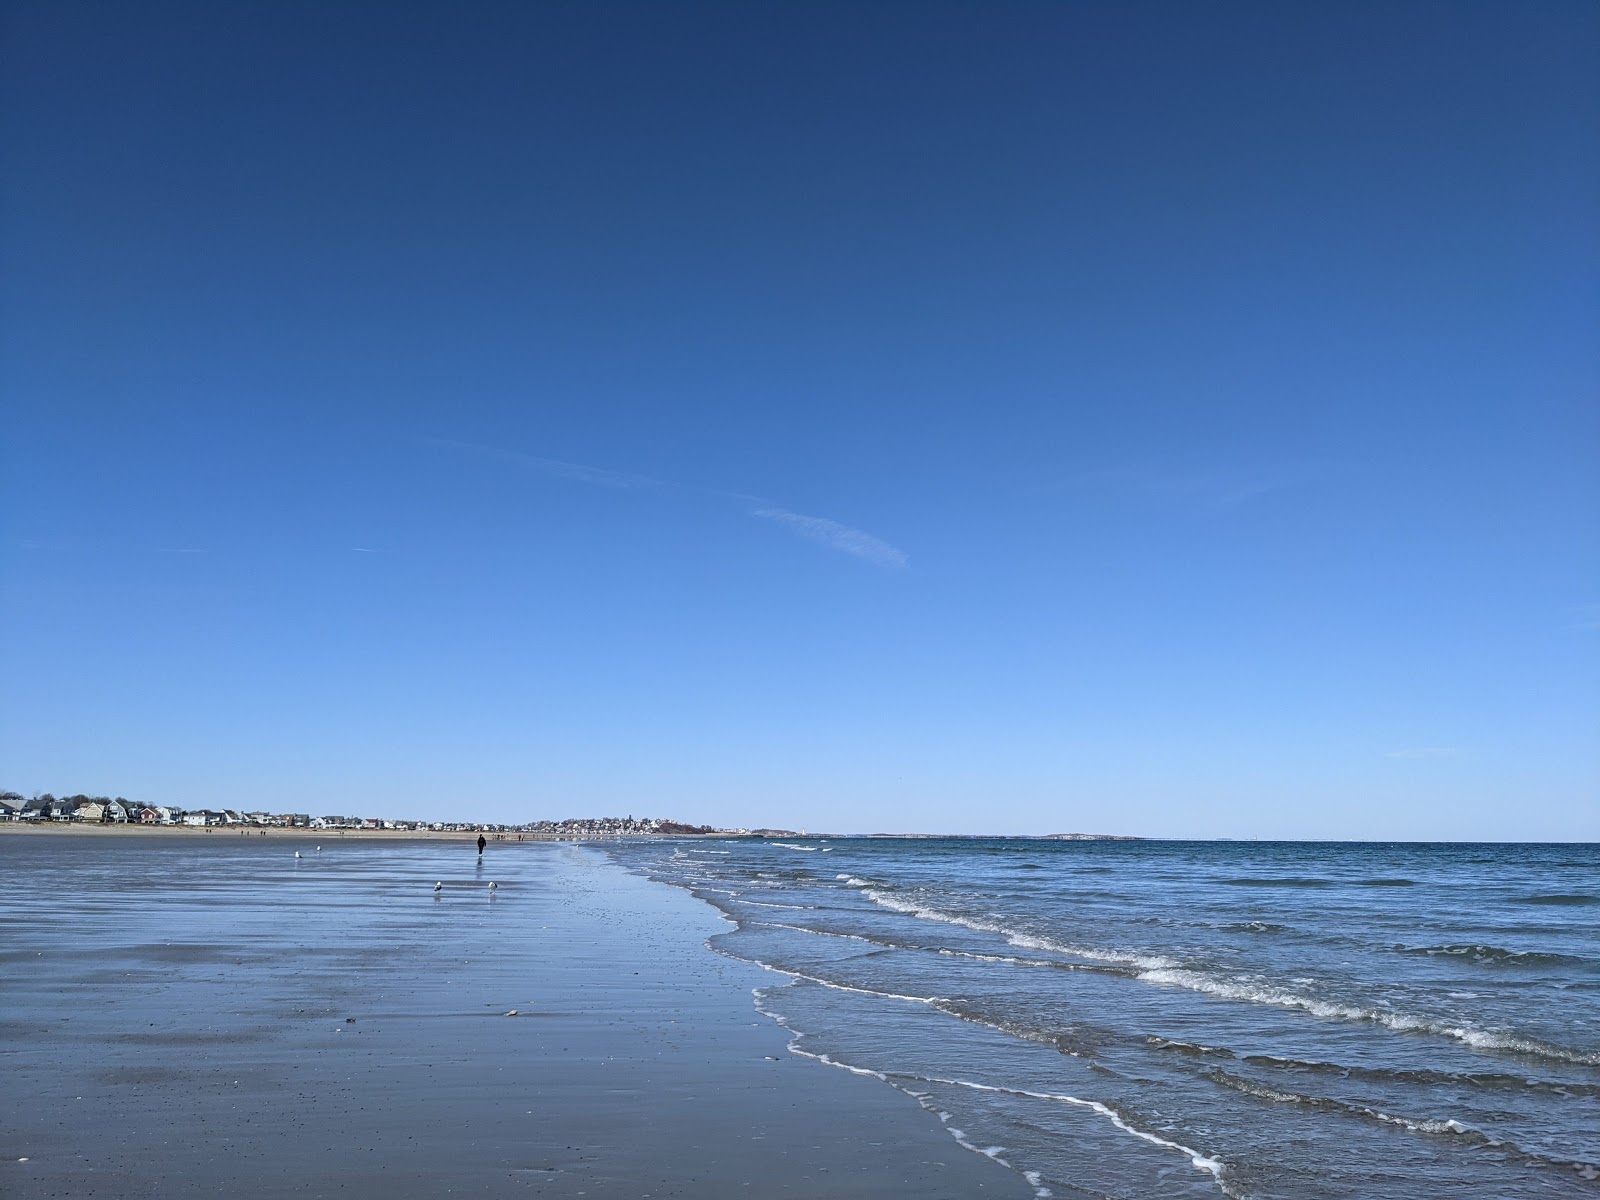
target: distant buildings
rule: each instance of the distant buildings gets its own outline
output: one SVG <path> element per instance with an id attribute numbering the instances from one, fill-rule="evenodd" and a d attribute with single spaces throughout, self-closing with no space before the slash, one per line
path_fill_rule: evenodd
<path id="1" fill-rule="evenodd" d="M 717 833 L 711 826 L 697 826 L 656 818 L 637 819 L 629 816 L 622 818 L 615 817 L 533 822 L 519 827 L 519 831 L 541 837 L 568 840 L 579 840 L 643 836 L 668 836 Z"/>
<path id="2" fill-rule="evenodd" d="M 611 817 L 570 819 L 512 824 L 469 822 L 428 822 L 386 818 L 255 811 L 245 812 L 228 808 L 183 810 L 174 806 L 137 804 L 118 797 L 77 795 L 61 798 L 47 794 L 26 798 L 16 792 L 0 792 L 0 822 L 9 821 L 175 826 L 205 828 L 225 826 L 246 829 L 290 828 L 336 831 L 411 831 L 518 834 L 540 839 L 581 840 L 649 836 L 676 836 L 747 831 L 718 831 L 707 825 L 693 825 L 660 818 Z"/>

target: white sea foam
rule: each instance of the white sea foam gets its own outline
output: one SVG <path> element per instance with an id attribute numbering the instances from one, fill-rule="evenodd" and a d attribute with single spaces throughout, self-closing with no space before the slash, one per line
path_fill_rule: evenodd
<path id="1" fill-rule="evenodd" d="M 859 1067 L 836 1060 L 827 1055 L 803 1050 L 791 1042 L 789 1048 L 790 1052 L 798 1056 L 808 1058 L 824 1064 L 853 1074 L 875 1078 L 880 1081 L 887 1082 L 886 1076 L 881 1072 Z"/>
<path id="2" fill-rule="evenodd" d="M 794 970 L 770 964 L 758 959 L 727 955 L 752 964 L 770 972 L 838 991 L 900 1001 L 916 1003 L 935 1007 L 947 1001 L 947 997 L 910 995 L 843 984 Z"/>
<path id="3" fill-rule="evenodd" d="M 885 944 L 863 935 L 825 930 L 821 930 L 773 921 L 753 921 L 749 924 L 766 928 L 778 929 L 831 938 L 854 940 L 876 945 Z"/>
<path id="4" fill-rule="evenodd" d="M 953 1139 L 965 1149 L 983 1155 L 1008 1168 L 1015 1170 L 1014 1165 L 1002 1156 L 1005 1148 L 1001 1146 L 982 1147 L 970 1140 L 965 1131 L 951 1124 L 952 1114 L 931 1104 L 924 1093 L 915 1092 L 902 1086 L 885 1076 L 879 1076 L 893 1086 L 918 1100 L 923 1108 L 937 1116 Z M 1038 1185 L 1034 1183 L 1036 1198 L 1048 1197 L 1053 1194 L 1047 1189 L 1040 1190 Z M 1024 1178 L 1038 1173 L 1023 1172 Z"/>
<path id="5" fill-rule="evenodd" d="M 841 875 L 851 886 L 861 888 L 864 895 L 881 907 L 927 920 L 945 923 L 1004 937 L 1008 943 L 1019 948 L 1040 950 L 1096 961 L 1123 964 L 1147 971 L 1176 967 L 1174 961 L 1162 957 L 1106 948 L 1074 946 L 1014 930 L 1000 923 L 973 918 L 920 904 L 884 890 L 879 886 Z"/>
<path id="6" fill-rule="evenodd" d="M 1137 978 L 1150 983 L 1182 987 L 1223 998 L 1301 1010 L 1317 1017 L 1374 1023 L 1398 1032 L 1430 1034 L 1452 1038 L 1480 1050 L 1519 1052 L 1586 1065 L 1600 1065 L 1600 1054 L 1576 1051 L 1508 1033 L 1482 1030 L 1392 1010 L 1366 1007 L 1302 995 L 1263 982 L 1224 978 L 1193 970 L 1165 967 L 1143 971 Z"/>
<path id="7" fill-rule="evenodd" d="M 777 847 L 806 852 L 814 852 L 820 848 L 816 846 L 805 846 L 791 843 L 779 842 L 768 842 L 767 845 Z"/>
<path id="8" fill-rule="evenodd" d="M 1084 1099 L 1066 1094 L 1039 1092 L 1025 1089 L 986 1084 L 961 1079 L 920 1076 L 909 1076 L 920 1082 L 1063 1103 L 1092 1110 L 1105 1117 L 1121 1130 L 1151 1143 L 1187 1156 L 1193 1166 L 1220 1181 L 1224 1171 L 1224 1165 L 1218 1158 L 1206 1155 L 1184 1145 L 1130 1125 L 1116 1110 L 1098 1101 Z"/>

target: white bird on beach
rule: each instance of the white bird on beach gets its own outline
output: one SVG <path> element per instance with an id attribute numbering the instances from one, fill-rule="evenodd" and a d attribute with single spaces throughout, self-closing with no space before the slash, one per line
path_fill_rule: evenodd
<path id="1" fill-rule="evenodd" d="M 294 852 L 294 857 L 299 860 L 302 856 L 298 850 Z"/>
<path id="2" fill-rule="evenodd" d="M 440 882 L 436 882 L 435 886 L 433 890 L 436 894 L 442 891 L 442 881 Z"/>
<path id="3" fill-rule="evenodd" d="M 497 883 L 492 881 L 488 884 L 488 890 L 492 893 L 497 890 Z"/>

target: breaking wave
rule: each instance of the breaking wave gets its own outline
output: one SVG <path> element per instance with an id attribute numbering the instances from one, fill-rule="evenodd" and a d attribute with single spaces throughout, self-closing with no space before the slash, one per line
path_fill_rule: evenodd
<path id="1" fill-rule="evenodd" d="M 921 918 L 1003 936 L 1010 945 L 1137 968 L 1135 978 L 1150 984 L 1179 987 L 1222 998 L 1301 1011 L 1317 1017 L 1377 1024 L 1398 1032 L 1448 1037 L 1480 1051 L 1515 1053 L 1586 1065 L 1600 1065 L 1600 1053 L 1581 1051 L 1508 1031 L 1484 1030 L 1444 1020 L 1309 996 L 1263 981 L 1232 978 L 1184 967 L 1172 959 L 1125 950 L 1070 945 L 1008 928 L 1002 923 L 963 916 L 903 897 L 852 876 L 841 877 L 880 907 Z"/>

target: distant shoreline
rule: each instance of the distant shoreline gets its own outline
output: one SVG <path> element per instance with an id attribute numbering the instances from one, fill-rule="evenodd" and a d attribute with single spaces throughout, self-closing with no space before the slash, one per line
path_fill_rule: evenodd
<path id="1" fill-rule="evenodd" d="M 206 826 L 54 821 L 0 821 L 0 834 L 29 835 L 64 834 L 82 836 L 272 837 L 319 841 L 362 839 L 388 841 L 476 840 L 481 833 L 492 843 L 563 841 L 584 842 L 678 838 L 721 840 L 739 838 L 762 840 L 773 838 L 796 838 L 810 841 L 843 840 L 977 840 L 1126 842 L 1152 840 L 1141 836 L 1098 834 L 1005 835 L 920 833 L 804 834 L 780 830 L 718 831 L 703 833 L 651 833 L 580 836 L 552 832 L 407 829 L 317 829 L 295 826 L 219 825 Z"/>
<path id="2" fill-rule="evenodd" d="M 220 825 L 201 826 L 87 822 L 0 821 L 0 834 L 28 835 L 63 834 L 90 836 L 276 837 L 319 841 L 352 840 L 477 840 L 479 830 L 377 829 L 315 829 L 293 826 Z M 732 839 L 801 838 L 805 840 L 1005 840 L 1048 841 L 1139 841 L 1150 839 L 1126 835 L 1082 834 L 1015 835 L 891 833 L 852 834 L 801 834 L 784 831 L 628 834 L 584 836 L 510 829 L 500 833 L 481 831 L 490 842 L 572 841 L 583 842 L 667 838 Z"/>

